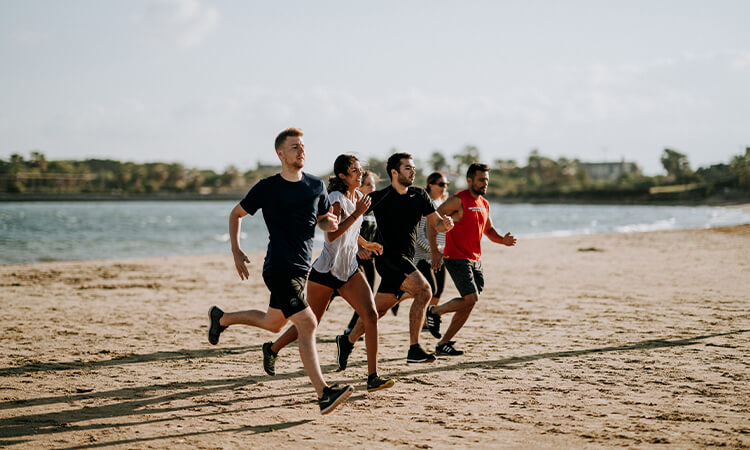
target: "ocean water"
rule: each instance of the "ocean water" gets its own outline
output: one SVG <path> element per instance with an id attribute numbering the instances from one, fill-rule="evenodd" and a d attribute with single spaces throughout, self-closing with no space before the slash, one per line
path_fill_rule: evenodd
<path id="1" fill-rule="evenodd" d="M 216 201 L 152 201 L 148 202 L 54 202 L 0 203 L 0 265 L 55 261 L 147 257 L 220 253 L 229 253 L 228 216 L 236 202 Z M 723 207 L 568 205 L 491 204 L 491 217 L 496 228 L 522 238 L 609 233 L 624 233 L 691 228 L 702 228 L 750 223 L 750 212 L 739 209 Z M 246 251 L 263 251 L 267 244 L 267 230 L 260 214 L 243 218 L 241 244 Z M 315 246 L 322 247 L 322 233 L 318 230 Z"/>

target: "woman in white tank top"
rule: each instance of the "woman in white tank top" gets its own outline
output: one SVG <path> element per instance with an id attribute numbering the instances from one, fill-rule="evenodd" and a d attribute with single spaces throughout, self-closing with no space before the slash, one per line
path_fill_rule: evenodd
<path id="1" fill-rule="evenodd" d="M 362 272 L 358 270 L 357 255 L 358 245 L 376 254 L 382 253 L 382 245 L 365 240 L 359 233 L 363 216 L 370 207 L 370 196 L 365 196 L 358 190 L 362 182 L 362 169 L 357 158 L 352 155 L 339 155 L 334 164 L 334 175 L 328 182 L 329 199 L 335 213 L 339 218 L 339 225 L 336 231 L 326 233 L 323 250 L 318 258 L 314 261 L 307 285 L 307 300 L 319 323 L 335 289 L 353 307 L 365 324 L 368 370 L 368 392 L 390 387 L 394 384 L 393 380 L 380 378 L 377 374 L 378 328 L 378 317 L 371 288 Z M 278 351 L 298 338 L 296 328 L 291 327 L 273 343 L 264 344 L 264 369 L 272 376 L 276 369 L 269 370 L 268 361 L 273 367 Z"/>

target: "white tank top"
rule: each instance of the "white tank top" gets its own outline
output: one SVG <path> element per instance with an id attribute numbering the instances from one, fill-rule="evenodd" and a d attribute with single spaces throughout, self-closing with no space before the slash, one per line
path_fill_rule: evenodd
<path id="1" fill-rule="evenodd" d="M 320 255 L 311 266 L 316 270 L 321 273 L 329 272 L 338 279 L 342 281 L 347 281 L 354 273 L 357 269 L 358 265 L 356 258 L 358 247 L 358 239 L 359 233 L 364 216 L 359 216 L 353 224 L 341 235 L 336 240 L 329 242 L 327 236 L 324 237 L 324 246 Z M 335 191 L 328 194 L 330 205 L 332 205 L 338 202 L 343 212 L 349 217 L 355 211 L 355 203 L 345 197 L 343 193 Z M 360 199 L 363 195 L 359 190 L 355 190 L 356 199 Z"/>

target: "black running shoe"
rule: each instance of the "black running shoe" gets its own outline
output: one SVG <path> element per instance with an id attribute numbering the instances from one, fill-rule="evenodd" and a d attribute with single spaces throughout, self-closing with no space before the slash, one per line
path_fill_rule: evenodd
<path id="1" fill-rule="evenodd" d="M 456 349 L 452 346 L 456 341 L 450 341 L 443 344 L 437 344 L 435 354 L 439 356 L 459 356 L 464 354 L 464 352 Z"/>
<path id="2" fill-rule="evenodd" d="M 354 344 L 350 343 L 348 335 L 336 335 L 337 351 L 337 358 L 338 370 L 342 371 L 346 369 L 348 363 L 348 359 L 352 351 Z"/>
<path id="3" fill-rule="evenodd" d="M 338 406 L 350 397 L 354 390 L 353 386 L 347 385 L 342 388 L 338 388 L 335 385 L 331 387 L 325 386 L 322 397 L 318 399 L 321 414 L 327 414 L 334 410 Z"/>
<path id="4" fill-rule="evenodd" d="M 432 313 L 433 308 L 434 310 L 434 305 L 428 307 L 426 314 L 426 320 L 425 322 L 430 333 L 437 339 L 441 338 L 440 328 L 441 324 L 441 318 L 439 315 Z"/>
<path id="5" fill-rule="evenodd" d="M 415 344 L 410 347 L 408 352 L 407 359 L 407 363 L 427 363 L 435 361 L 436 359 L 435 355 L 427 353 L 423 350 L 419 344 Z"/>
<path id="6" fill-rule="evenodd" d="M 272 342 L 267 342 L 262 345 L 263 359 L 263 367 L 266 373 L 271 376 L 275 376 L 275 362 L 277 358 L 278 354 L 271 351 Z"/>
<path id="7" fill-rule="evenodd" d="M 224 313 L 220 308 L 216 306 L 212 306 L 209 310 L 209 314 L 210 324 L 208 334 L 208 339 L 210 344 L 214 345 L 218 344 L 220 334 L 228 327 L 220 325 L 220 319 Z"/>
<path id="8" fill-rule="evenodd" d="M 373 374 L 368 377 L 367 384 L 367 388 L 368 392 L 374 392 L 382 389 L 386 389 L 391 387 L 395 384 L 394 380 L 390 379 L 384 379 L 380 377 L 376 374 Z"/>

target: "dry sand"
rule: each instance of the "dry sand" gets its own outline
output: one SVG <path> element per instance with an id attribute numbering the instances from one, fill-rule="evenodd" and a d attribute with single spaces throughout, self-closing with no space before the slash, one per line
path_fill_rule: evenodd
<path id="1" fill-rule="evenodd" d="M 352 310 L 342 299 L 335 300 L 318 330 L 319 354 L 328 382 L 355 384 L 356 392 L 347 403 L 326 417 L 319 414 L 312 387 L 301 368 L 296 346 L 283 350 L 274 378 L 262 372 L 260 345 L 274 335 L 249 327 L 230 327 L 215 348 L 207 344 L 207 308 L 216 302 L 229 310 L 267 307 L 267 294 L 259 275 L 263 255 L 253 257 L 251 281 L 240 282 L 227 255 L 91 262 L 51 263 L 0 267 L 2 326 L 0 365 L 0 446 L 11 448 L 155 448 L 298 447 L 302 448 L 481 447 L 658 447 L 750 446 L 750 225 L 723 229 L 520 240 L 514 249 L 485 243 L 486 293 L 455 344 L 467 354 L 422 365 L 406 365 L 408 302 L 397 317 L 389 313 L 381 322 L 381 373 L 398 380 L 393 389 L 367 394 L 364 344 L 358 343 L 346 372 L 335 372 L 335 337 L 344 327 Z M 432 349 L 436 340 L 423 332 L 422 345 Z M 457 292 L 449 280 L 445 299 Z"/>

